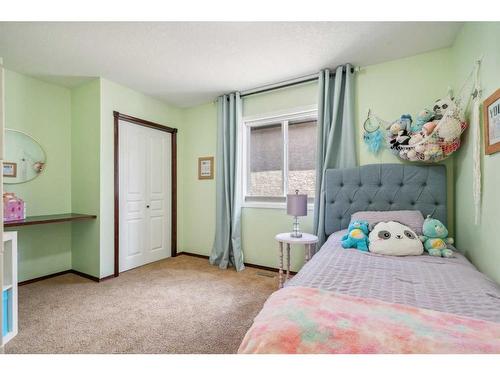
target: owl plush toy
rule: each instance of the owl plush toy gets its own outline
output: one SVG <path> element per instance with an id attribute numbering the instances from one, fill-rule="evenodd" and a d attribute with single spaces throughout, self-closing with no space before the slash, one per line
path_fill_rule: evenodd
<path id="1" fill-rule="evenodd" d="M 424 220 L 423 229 L 423 236 L 420 236 L 421 241 L 424 243 L 424 247 L 431 256 L 440 256 L 449 258 L 453 256 L 453 251 L 447 248 L 447 244 L 453 244 L 454 242 L 453 238 L 448 237 L 448 231 L 444 224 L 438 220 L 430 217 L 430 215 Z"/>
<path id="2" fill-rule="evenodd" d="M 348 233 L 342 237 L 342 248 L 355 248 L 364 251 L 368 251 L 368 240 L 369 226 L 368 222 L 363 220 L 351 222 L 348 228 Z"/>

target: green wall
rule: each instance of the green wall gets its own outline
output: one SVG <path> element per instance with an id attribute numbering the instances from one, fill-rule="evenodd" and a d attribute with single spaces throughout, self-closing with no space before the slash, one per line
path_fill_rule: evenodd
<path id="1" fill-rule="evenodd" d="M 71 211 L 71 157 L 70 130 L 71 116 L 70 107 L 71 95 L 68 89 L 25 76 L 9 70 L 5 70 L 5 105 L 6 127 L 26 132 L 39 142 L 47 154 L 47 163 L 45 171 L 38 177 L 31 181 L 20 184 L 4 184 L 4 192 L 13 192 L 26 201 L 28 215 L 58 214 Z M 69 269 L 71 268 L 71 224 L 54 224 L 51 225 L 11 229 L 18 231 L 19 245 L 19 280 L 21 281 Z"/>
<path id="2" fill-rule="evenodd" d="M 455 168 L 456 200 L 455 204 L 456 214 L 455 219 L 457 244 L 480 270 L 496 281 L 500 283 L 500 243 L 491 236 L 498 229 L 500 208 L 499 188 L 500 184 L 500 153 L 489 155 L 484 155 L 484 141 L 482 137 L 481 146 L 482 182 L 482 211 L 479 225 L 474 225 L 474 210 L 472 194 L 472 140 L 469 133 L 466 133 L 462 147 L 457 153 Z M 500 51 L 498 38 L 500 34 L 500 23 L 473 22 L 465 24 L 457 38 L 451 50 L 451 56 L 455 70 L 455 81 L 457 85 L 461 85 L 470 72 L 475 62 L 479 57 L 483 56 L 483 61 L 481 69 L 482 101 L 500 87 Z M 481 121 L 481 136 L 483 125 Z"/>
<path id="3" fill-rule="evenodd" d="M 182 133 L 184 140 L 182 153 L 184 174 L 182 189 L 183 193 L 183 251 L 209 255 L 213 244 L 215 227 L 215 180 L 197 180 L 197 161 L 200 156 L 215 156 L 216 150 L 216 139 L 217 107 L 215 103 L 209 103 L 203 105 L 183 110 L 183 122 Z M 292 220 L 283 209 L 255 208 L 242 208 L 242 234 L 245 262 L 268 266 L 276 266 L 278 259 L 274 237 L 277 233 L 289 230 L 291 226 Z M 309 83 L 290 88 L 246 97 L 243 101 L 243 116 L 277 112 L 284 109 L 313 105 L 317 102 L 317 83 Z M 299 252 L 292 257 L 292 269 L 299 269 L 303 262 L 303 247 L 298 247 Z M 312 217 L 310 212 L 309 217 L 301 219 L 301 228 L 305 231 L 312 231 Z"/>
<path id="4" fill-rule="evenodd" d="M 214 238 L 215 224 L 215 180 L 198 180 L 198 172 L 197 165 L 198 157 L 209 156 L 215 156 L 216 144 L 216 104 L 210 103 L 188 109 L 183 111 L 183 119 L 182 136 L 185 141 L 181 150 L 182 156 L 182 163 L 180 167 L 183 171 L 183 178 L 179 185 L 179 190 L 182 190 L 183 198 L 183 209 L 182 224 L 183 230 L 180 250 L 206 255 L 209 255 Z"/>
<path id="5" fill-rule="evenodd" d="M 113 111 L 117 111 L 125 114 L 177 128 L 181 127 L 181 109 L 168 105 L 163 102 L 108 80 L 101 78 L 101 100 L 100 121 L 101 125 L 100 136 L 100 247 L 100 276 L 105 277 L 113 273 L 114 255 L 114 124 Z M 178 169 L 179 191 L 178 202 L 182 202 L 182 168 Z M 179 154 L 182 149 L 182 135 L 180 130 L 178 137 Z M 180 227 L 178 237 L 182 239 L 182 227 Z M 179 214 L 178 221 L 182 224 L 182 216 Z M 181 203 L 177 211 L 182 212 Z M 180 167 L 181 159 L 179 157 L 178 163 Z M 182 243 L 178 243 L 181 249 Z"/>
<path id="6" fill-rule="evenodd" d="M 100 164 L 100 79 L 95 79 L 72 90 L 71 95 L 71 162 L 72 212 L 98 215 L 96 220 L 78 222 L 72 223 L 72 269 L 98 277 L 100 276 L 100 235 L 99 231 L 100 217 L 100 176 L 99 172 Z"/>
<path id="7" fill-rule="evenodd" d="M 356 75 L 356 101 L 357 151 L 361 164 L 380 163 L 397 163 L 401 161 L 386 150 L 375 156 L 369 153 L 362 142 L 362 125 L 369 107 L 381 117 L 388 120 L 396 119 L 403 113 L 410 113 L 414 114 L 424 107 L 429 106 L 439 97 L 446 95 L 448 86 L 453 83 L 449 48 L 412 57 L 365 67 Z M 210 253 L 214 235 L 215 201 L 215 181 L 198 181 L 196 174 L 196 161 L 199 156 L 215 155 L 216 145 L 216 106 L 212 103 L 184 110 L 183 132 L 185 137 L 183 154 L 185 174 L 184 185 L 184 250 L 206 255 Z M 290 230 L 291 219 L 283 209 L 242 208 L 242 240 L 246 262 L 273 267 L 277 265 L 277 247 L 274 237 L 277 233 Z M 317 104 L 317 83 L 309 83 L 268 93 L 250 96 L 244 99 L 243 116 L 249 116 L 275 112 L 284 109 Z M 449 228 L 453 232 L 453 159 L 447 161 L 449 188 Z M 298 252 L 292 255 L 292 269 L 297 270 L 303 263 L 303 250 L 298 246 Z M 304 231 L 312 231 L 312 211 L 301 222 L 301 226 Z"/>
<path id="8" fill-rule="evenodd" d="M 364 67 L 356 76 L 356 117 L 358 145 L 357 149 L 360 164 L 385 163 L 406 163 L 397 157 L 388 149 L 383 149 L 377 156 L 369 152 L 362 139 L 363 133 L 363 123 L 370 108 L 379 117 L 385 120 L 397 120 L 402 113 L 409 113 L 413 116 L 423 108 L 432 106 L 435 100 L 446 95 L 449 86 L 452 86 L 454 82 L 450 49 L 440 49 L 432 52 L 370 66 Z M 444 162 L 447 168 L 448 178 L 448 227 L 452 236 L 454 232 L 453 223 L 454 188 L 453 179 L 453 156 Z"/>
<path id="9" fill-rule="evenodd" d="M 19 229 L 19 277 L 20 281 L 70 269 L 74 269 L 98 277 L 104 277 L 113 274 L 114 254 L 114 186 L 113 171 L 114 145 L 113 110 L 177 128 L 181 127 L 181 110 L 148 96 L 102 78 L 93 79 L 71 90 L 44 82 L 12 71 L 6 71 L 6 127 L 24 131 L 39 141 L 47 153 L 47 168 L 39 177 L 27 183 L 15 185 L 5 185 L 3 190 L 14 192 L 27 201 L 28 215 L 36 215 L 72 212 L 96 214 L 98 220 L 66 224 L 53 224 Z M 179 186 L 178 203 L 179 215 L 178 236 L 179 248 L 182 248 L 182 194 L 183 174 L 181 166 L 183 156 L 179 155 Z M 182 131 L 178 135 L 179 154 L 182 149 Z"/>

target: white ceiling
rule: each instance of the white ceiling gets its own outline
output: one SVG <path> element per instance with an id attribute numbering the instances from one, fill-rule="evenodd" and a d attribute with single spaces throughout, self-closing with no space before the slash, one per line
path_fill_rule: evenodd
<path id="1" fill-rule="evenodd" d="M 437 22 L 433 23 L 409 22 L 404 23 L 384 22 L 242 22 L 234 23 L 212 22 L 100 23 L 14 23 L 0 22 L 0 53 L 7 68 L 70 87 L 80 83 L 89 77 L 101 76 L 175 105 L 185 107 L 207 102 L 222 93 L 251 88 L 315 72 L 322 68 L 331 67 L 348 62 L 362 66 L 383 62 L 449 46 L 453 43 L 461 23 Z"/>

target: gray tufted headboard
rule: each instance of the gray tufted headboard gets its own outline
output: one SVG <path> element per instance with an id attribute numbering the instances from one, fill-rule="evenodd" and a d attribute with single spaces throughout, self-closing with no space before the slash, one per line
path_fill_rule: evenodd
<path id="1" fill-rule="evenodd" d="M 447 190 L 446 169 L 444 165 L 429 166 L 396 164 L 373 164 L 352 168 L 327 170 L 325 178 L 326 207 L 325 214 L 325 231 L 326 235 L 348 227 L 350 220 L 351 214 L 360 211 L 415 210 L 420 210 L 424 216 L 431 215 L 447 225 Z"/>

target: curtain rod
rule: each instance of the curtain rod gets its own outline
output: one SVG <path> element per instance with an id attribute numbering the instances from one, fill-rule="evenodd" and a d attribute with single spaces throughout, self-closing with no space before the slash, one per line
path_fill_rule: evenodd
<path id="1" fill-rule="evenodd" d="M 312 74 L 305 76 L 299 77 L 292 79 L 272 84 L 266 85 L 251 89 L 245 90 L 240 92 L 240 97 L 256 94 L 264 92 L 278 89 L 302 83 L 313 81 L 319 79 L 319 73 L 314 73 L 316 74 Z"/>
<path id="2" fill-rule="evenodd" d="M 251 89 L 240 91 L 240 97 L 243 97 L 256 94 L 274 90 L 283 88 L 303 83 L 315 81 L 315 80 L 319 79 L 319 73 L 316 73 L 304 76 L 303 76 L 288 80 L 279 82 L 278 83 L 266 85 Z M 351 68 L 351 74 L 360 70 L 360 68 L 358 67 Z M 335 72 L 332 73 L 335 74 Z"/>

